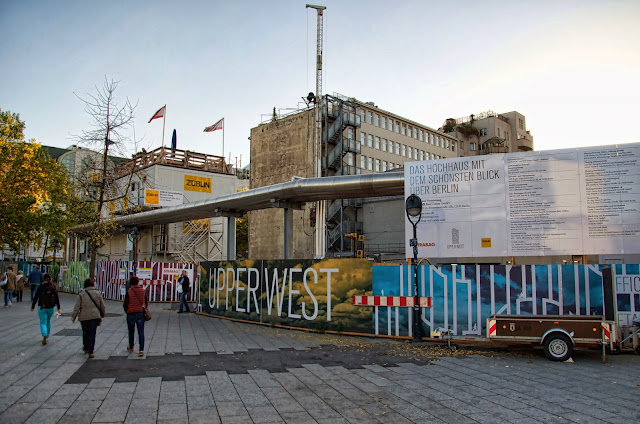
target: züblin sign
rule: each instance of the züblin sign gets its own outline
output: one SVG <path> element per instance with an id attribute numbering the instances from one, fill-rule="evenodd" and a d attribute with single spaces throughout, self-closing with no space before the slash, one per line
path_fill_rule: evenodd
<path id="1" fill-rule="evenodd" d="M 184 190 L 211 193 L 211 178 L 194 176 L 188 175 L 184 175 Z"/>

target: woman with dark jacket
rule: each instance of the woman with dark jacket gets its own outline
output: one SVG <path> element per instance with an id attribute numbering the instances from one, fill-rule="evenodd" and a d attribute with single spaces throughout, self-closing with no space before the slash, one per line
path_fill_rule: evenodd
<path id="1" fill-rule="evenodd" d="M 94 286 L 94 280 L 91 278 L 87 278 L 84 283 L 85 290 L 79 293 L 71 318 L 73 323 L 78 317 L 82 326 L 83 336 L 83 352 L 89 355 L 89 358 L 94 358 L 94 351 L 97 328 L 105 314 L 105 305 L 101 294 Z"/>
<path id="2" fill-rule="evenodd" d="M 138 277 L 132 276 L 130 280 L 131 287 L 126 294 L 123 306 L 124 310 L 127 314 L 127 320 L 129 343 L 127 350 L 129 353 L 133 353 L 134 341 L 134 330 L 137 326 L 139 345 L 139 356 L 144 356 L 144 331 L 145 319 L 143 309 L 147 307 L 148 302 L 144 289 L 140 286 Z"/>
<path id="3" fill-rule="evenodd" d="M 38 313 L 42 337 L 43 337 L 42 344 L 46 345 L 51 332 L 51 319 L 57 306 L 58 315 L 62 313 L 61 311 L 59 298 L 57 288 L 53 283 L 50 274 L 44 274 L 44 282 L 38 286 L 33 298 L 31 311 L 35 310 L 36 302 L 39 306 Z"/>

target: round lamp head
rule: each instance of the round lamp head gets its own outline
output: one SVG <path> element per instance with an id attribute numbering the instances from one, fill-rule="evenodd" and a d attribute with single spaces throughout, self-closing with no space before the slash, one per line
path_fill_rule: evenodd
<path id="1" fill-rule="evenodd" d="M 421 215 L 422 207 L 422 200 L 417 195 L 411 194 L 406 200 L 406 211 L 409 216 L 414 217 Z"/>

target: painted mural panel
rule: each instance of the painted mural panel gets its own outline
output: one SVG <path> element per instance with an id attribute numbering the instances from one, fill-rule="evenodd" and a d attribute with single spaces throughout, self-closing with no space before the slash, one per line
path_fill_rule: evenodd
<path id="1" fill-rule="evenodd" d="M 418 275 L 420 296 L 432 296 L 433 307 L 422 309 L 421 316 L 423 335 L 436 336 L 448 328 L 455 336 L 485 335 L 486 319 L 493 314 L 592 315 L 604 315 L 602 266 L 598 265 L 544 265 L 524 266 L 472 265 L 466 266 L 449 265 L 445 266 L 419 266 Z M 373 294 L 384 296 L 414 296 L 414 291 L 412 268 L 405 266 L 373 266 Z M 411 335 L 412 317 L 408 308 L 392 307 L 373 307 L 374 334 L 404 336 Z"/>
<path id="2" fill-rule="evenodd" d="M 369 308 L 354 307 L 351 301 L 353 295 L 371 294 L 372 284 L 372 263 L 366 260 L 356 259 L 326 259 L 322 260 L 281 260 L 265 261 L 261 260 L 201 262 L 200 277 L 201 284 L 199 301 L 202 312 L 213 315 L 295 327 L 351 332 L 370 333 L 372 312 Z"/>
<path id="3" fill-rule="evenodd" d="M 640 317 L 640 265 L 636 264 L 630 265 L 619 264 L 614 266 L 614 285 L 616 297 L 617 315 L 618 324 L 626 326 L 631 326 L 634 318 Z"/>

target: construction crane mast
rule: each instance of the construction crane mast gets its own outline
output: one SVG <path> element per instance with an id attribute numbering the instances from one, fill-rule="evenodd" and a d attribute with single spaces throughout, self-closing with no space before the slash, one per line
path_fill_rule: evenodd
<path id="1" fill-rule="evenodd" d="M 314 157 L 315 177 L 322 177 L 321 154 L 322 156 L 322 109 L 323 105 L 322 88 L 322 72 L 323 32 L 323 13 L 327 6 L 306 4 L 306 8 L 312 8 L 317 10 L 317 41 L 316 64 L 316 82 L 315 105 L 315 124 Z M 326 201 L 319 201 L 316 208 L 316 214 L 317 218 L 315 236 L 315 258 L 324 258 L 326 249 Z"/>

